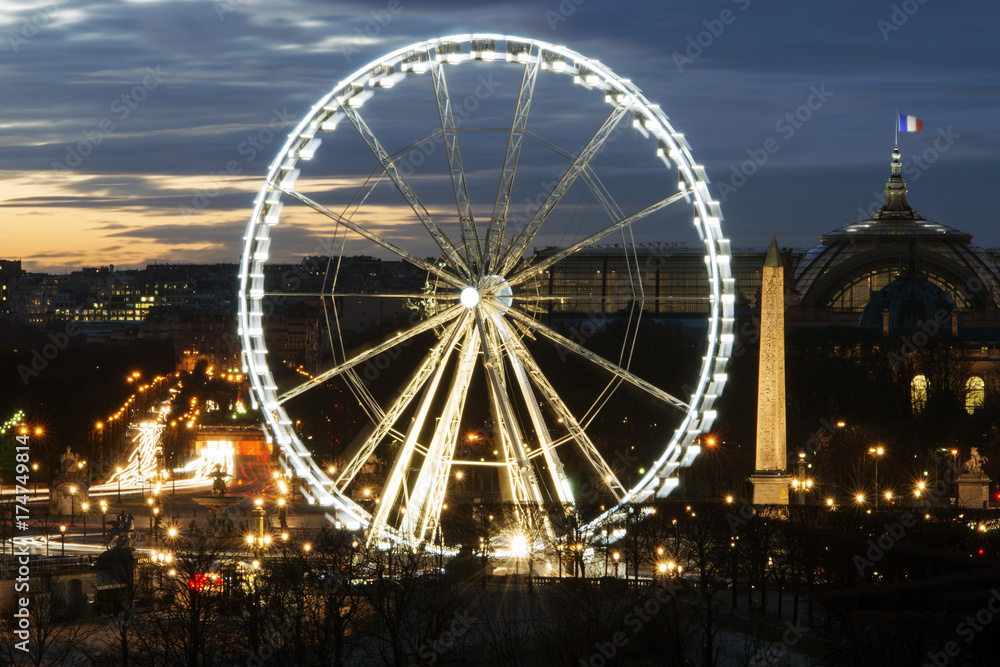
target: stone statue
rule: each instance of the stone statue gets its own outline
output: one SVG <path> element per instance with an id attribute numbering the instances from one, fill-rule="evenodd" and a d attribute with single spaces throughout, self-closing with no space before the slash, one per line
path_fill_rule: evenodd
<path id="1" fill-rule="evenodd" d="M 110 549 L 124 549 L 129 550 L 133 548 L 136 536 L 133 516 L 122 511 L 118 513 L 115 519 L 108 522 L 111 527 L 108 531 L 108 543 L 106 546 Z"/>
<path id="2" fill-rule="evenodd" d="M 66 448 L 66 452 L 60 456 L 60 469 L 62 474 L 67 475 L 72 475 L 78 471 L 79 456 L 71 451 L 71 449 L 68 445 Z"/>
<path id="3" fill-rule="evenodd" d="M 989 460 L 985 457 L 980 455 L 977 447 L 972 447 L 969 460 L 965 462 L 963 468 L 965 472 L 972 473 L 983 474 L 982 465 Z"/>
<path id="4" fill-rule="evenodd" d="M 224 472 L 221 467 L 217 467 L 209 476 L 214 477 L 212 492 L 213 497 L 224 497 L 227 491 L 227 486 L 225 480 L 229 475 Z"/>

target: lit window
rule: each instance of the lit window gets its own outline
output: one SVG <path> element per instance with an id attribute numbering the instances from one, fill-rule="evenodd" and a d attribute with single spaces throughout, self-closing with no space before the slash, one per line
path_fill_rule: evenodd
<path id="1" fill-rule="evenodd" d="M 968 413 L 972 414 L 978 409 L 984 406 L 985 398 L 985 384 L 983 378 L 976 376 L 968 378 L 966 385 L 965 408 Z"/>
<path id="2" fill-rule="evenodd" d="M 926 406 L 927 400 L 927 394 L 928 384 L 925 375 L 916 375 L 911 382 L 911 405 L 914 413 L 918 414 L 922 413 Z"/>

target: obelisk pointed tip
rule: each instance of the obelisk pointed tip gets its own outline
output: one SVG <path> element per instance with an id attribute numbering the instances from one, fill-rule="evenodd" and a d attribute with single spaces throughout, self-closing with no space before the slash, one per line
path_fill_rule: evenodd
<path id="1" fill-rule="evenodd" d="M 766 254 L 764 266 L 781 266 L 779 251 L 775 235 L 773 233 L 771 241 Z"/>

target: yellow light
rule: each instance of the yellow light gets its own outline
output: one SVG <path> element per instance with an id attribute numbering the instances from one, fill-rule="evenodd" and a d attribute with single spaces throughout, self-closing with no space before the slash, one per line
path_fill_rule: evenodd
<path id="1" fill-rule="evenodd" d="M 463 473 L 462 471 L 458 471 L 457 473 L 456 471 L 456 478 L 459 480 L 463 479 L 464 474 Z"/>
<path id="2" fill-rule="evenodd" d="M 726 502 L 730 504 L 733 502 L 733 496 L 729 495 L 727 496 L 726 497 Z"/>
<path id="3" fill-rule="evenodd" d="M 858 494 L 856 497 L 856 501 L 859 503 L 863 503 L 864 501 L 864 495 L 862 494 Z"/>
<path id="4" fill-rule="evenodd" d="M 828 506 L 832 506 L 834 503 L 834 499 L 832 498 L 828 498 L 826 499 L 826 503 Z"/>
<path id="5" fill-rule="evenodd" d="M 303 545 L 304 550 L 308 552 L 309 551 L 311 550 L 311 545 L 308 543 L 307 543 Z"/>
<path id="6" fill-rule="evenodd" d="M 665 573 L 667 571 L 667 567 L 666 563 L 659 563 L 658 568 L 661 573 Z"/>
<path id="7" fill-rule="evenodd" d="M 251 545 L 254 543 L 254 537 L 251 535 L 247 535 L 246 538 L 246 542 Z"/>

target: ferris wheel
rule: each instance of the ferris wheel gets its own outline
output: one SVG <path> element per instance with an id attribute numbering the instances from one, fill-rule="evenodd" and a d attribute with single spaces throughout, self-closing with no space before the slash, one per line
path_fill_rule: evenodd
<path id="1" fill-rule="evenodd" d="M 698 436 L 711 428 L 732 347 L 734 296 L 729 241 L 722 236 L 720 206 L 710 196 L 704 168 L 695 163 L 686 140 L 636 87 L 599 62 L 564 47 L 522 37 L 475 33 L 428 40 L 394 51 L 351 74 L 320 99 L 297 125 L 269 169 L 246 230 L 240 268 L 239 325 L 245 370 L 267 430 L 310 502 L 330 508 L 339 522 L 368 529 L 369 538 L 418 545 L 434 542 L 448 498 L 465 478 L 478 477 L 480 487 L 515 502 L 575 504 L 581 491 L 607 500 L 591 525 L 605 521 L 625 504 L 668 494 L 676 484 L 676 471 L 699 454 Z M 338 453 L 336 469 L 322 464 L 317 441 L 304 438 L 294 408 L 331 382 L 342 382 L 369 420 Z M 275 307 L 293 310 L 308 303 L 322 315 L 323 368 L 292 380 L 268 343 Z M 696 353 L 685 348 L 686 377 L 652 377 L 644 366 L 638 333 L 650 315 L 681 308 L 701 314 L 687 335 L 698 340 Z M 618 432 L 607 415 L 617 394 L 644 406 L 637 414 L 662 433 L 627 470 L 612 457 Z M 704 276 L 700 294 L 673 290 L 661 280 L 655 242 L 685 236 Z M 361 303 L 411 314 L 396 331 L 346 347 L 347 306 Z M 315 290 L 276 288 L 265 272 L 265 261 L 299 255 L 321 255 Z M 420 284 L 344 272 L 354 256 L 374 254 L 421 276 Z M 386 358 L 401 366 L 391 390 L 380 395 L 363 371 Z"/>

